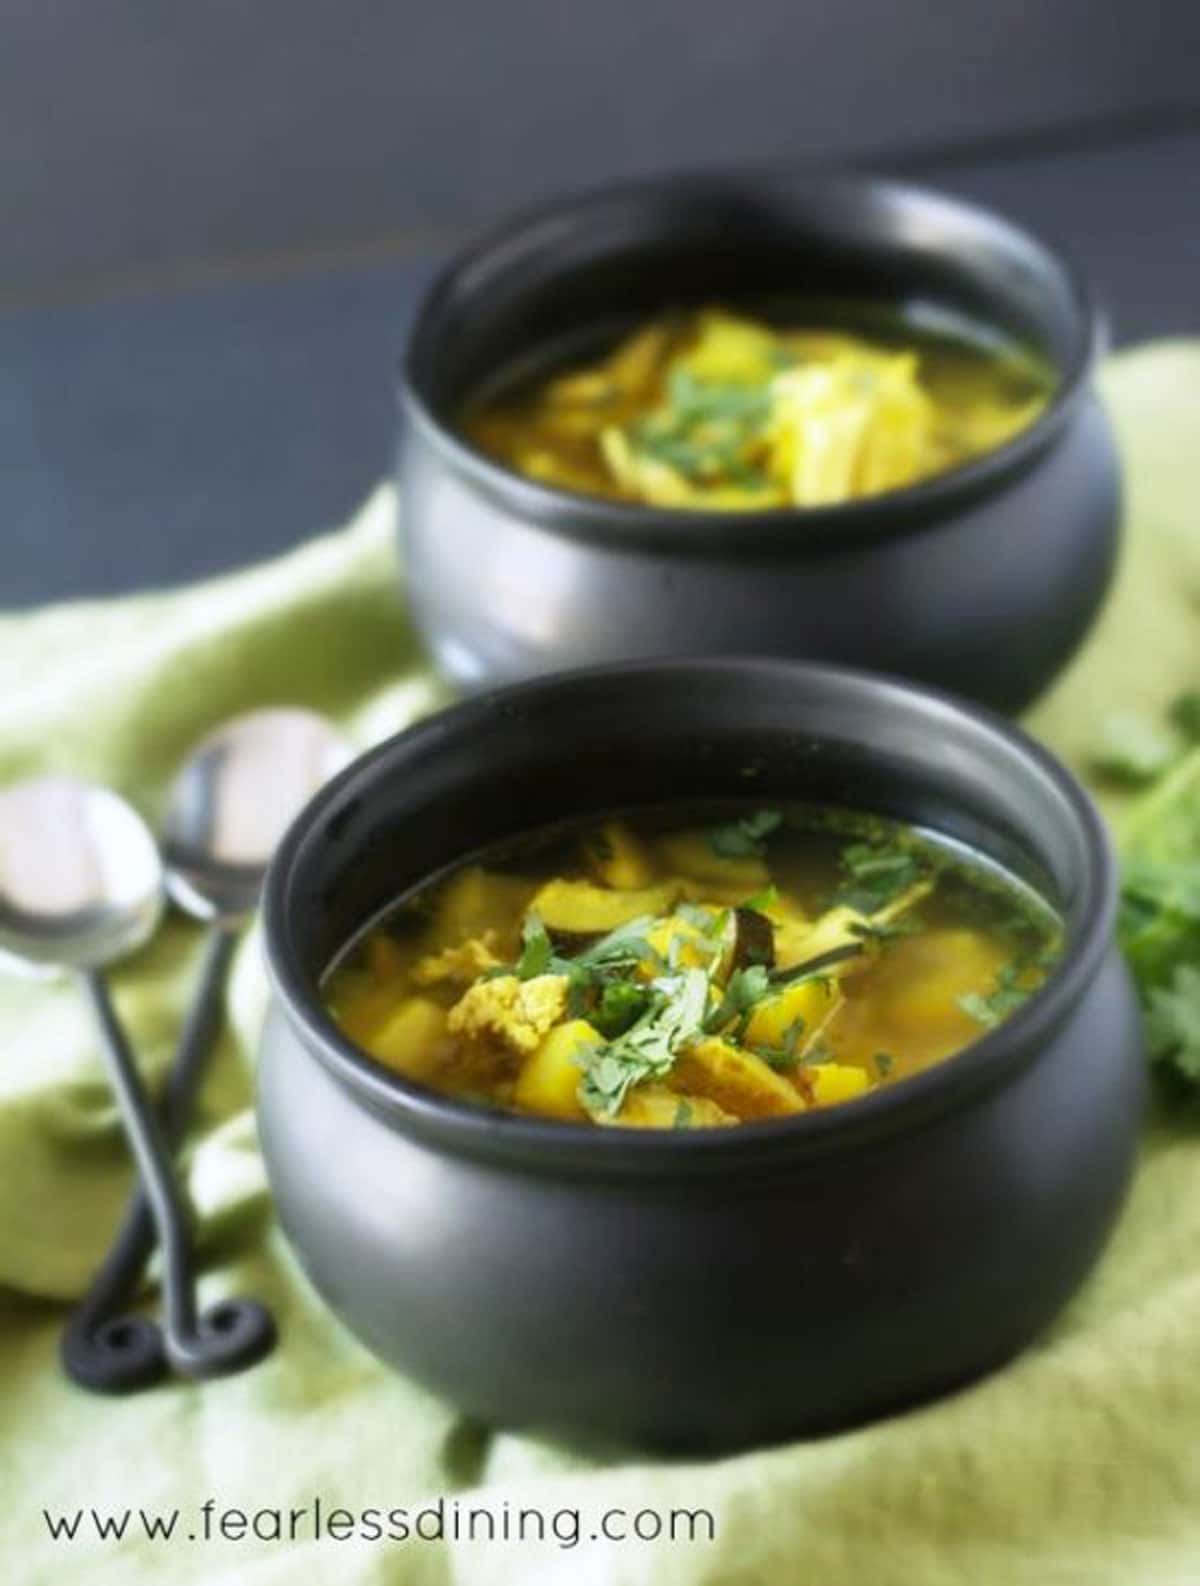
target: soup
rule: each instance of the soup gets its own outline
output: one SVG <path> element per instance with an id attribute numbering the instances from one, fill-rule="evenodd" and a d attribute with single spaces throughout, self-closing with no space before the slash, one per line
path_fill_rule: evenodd
<path id="1" fill-rule="evenodd" d="M 529 1114 L 592 1125 L 686 1129 L 722 1127 L 845 1103 L 951 1057 L 1012 1013 L 1039 986 L 1060 950 L 1059 919 L 1036 892 L 990 862 L 916 829 L 827 809 L 724 807 L 687 813 L 640 812 L 542 834 L 469 862 L 409 895 L 353 942 L 325 978 L 325 1005 L 346 1036 L 385 1067 L 448 1095 Z"/>
<path id="2" fill-rule="evenodd" d="M 836 505 L 916 483 L 1000 446 L 1035 420 L 1050 398 L 1049 371 L 1017 346 L 903 320 L 872 317 L 870 334 L 830 327 L 785 329 L 715 308 L 663 318 L 640 329 L 604 358 L 550 375 L 509 381 L 464 413 L 463 430 L 480 449 L 524 475 L 567 490 L 661 507 L 736 511 Z"/>

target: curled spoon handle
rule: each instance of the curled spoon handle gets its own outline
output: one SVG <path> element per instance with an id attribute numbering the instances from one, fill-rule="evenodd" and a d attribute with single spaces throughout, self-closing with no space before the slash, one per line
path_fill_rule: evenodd
<path id="1" fill-rule="evenodd" d="M 192 1247 L 188 1214 L 176 1181 L 166 1138 L 136 1067 L 128 1042 L 118 1021 L 105 977 L 95 969 L 80 973 L 80 983 L 91 1004 L 102 1044 L 102 1051 L 118 1103 L 123 1127 L 135 1160 L 152 1223 L 163 1251 L 165 1270 L 164 1288 L 168 1331 L 173 1334 L 191 1334 L 194 1326 Z"/>
<path id="2" fill-rule="evenodd" d="M 159 1122 L 141 1083 L 113 1009 L 106 983 L 97 975 L 82 976 L 102 1033 L 106 1058 L 121 1107 L 121 1115 L 138 1164 L 140 1178 L 113 1246 L 63 1332 L 61 1355 L 66 1371 L 78 1385 L 100 1392 L 128 1392 L 160 1380 L 170 1363 L 188 1375 L 205 1376 L 240 1369 L 267 1354 L 275 1339 L 274 1321 L 260 1305 L 242 1299 L 222 1302 L 196 1324 L 193 1260 L 188 1210 L 175 1181 L 169 1152 L 185 1135 L 207 1059 L 219 1034 L 224 992 L 237 940 L 236 923 L 221 921 L 211 929 L 184 1029 L 168 1077 Z M 147 1317 L 116 1314 L 138 1289 L 158 1236 L 163 1248 L 166 1335 Z"/>

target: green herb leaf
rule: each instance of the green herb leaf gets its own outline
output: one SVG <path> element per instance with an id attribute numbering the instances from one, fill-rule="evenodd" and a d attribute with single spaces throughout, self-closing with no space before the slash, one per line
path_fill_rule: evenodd
<path id="1" fill-rule="evenodd" d="M 1182 694 L 1175 699 L 1169 708 L 1168 715 L 1171 722 L 1192 745 L 1200 743 L 1200 690 L 1192 690 Z"/>
<path id="2" fill-rule="evenodd" d="M 778 1046 L 755 1046 L 747 1049 L 777 1070 L 789 1070 L 808 1060 L 800 1047 L 807 1022 L 799 1016 L 784 1031 L 782 1040 Z"/>
<path id="3" fill-rule="evenodd" d="M 840 864 L 850 879 L 835 893 L 835 902 L 867 915 L 877 912 L 915 883 L 922 875 L 922 865 L 910 850 L 895 843 L 877 843 L 864 841 L 847 845 L 840 857 Z"/>
<path id="4" fill-rule="evenodd" d="M 1179 745 L 1173 734 L 1154 722 L 1127 711 L 1109 716 L 1102 725 L 1099 742 L 1091 757 L 1092 764 L 1096 770 L 1117 780 L 1136 785 L 1155 781 L 1179 756 Z"/>
<path id="5" fill-rule="evenodd" d="M 1200 1083 L 1200 969 L 1188 963 L 1176 966 L 1167 985 L 1150 989 L 1145 1022 L 1149 1054 L 1153 1061 L 1170 1069 L 1179 1077 L 1193 1085 Z"/>
<path id="6" fill-rule="evenodd" d="M 693 1114 L 693 1110 L 689 1102 L 685 1099 L 681 1099 L 677 1106 L 673 1121 L 673 1127 L 677 1129 L 685 1129 L 691 1126 Z"/>
<path id="7" fill-rule="evenodd" d="M 645 932 L 654 925 L 653 917 L 647 915 L 635 918 L 616 928 L 598 941 L 575 956 L 573 961 L 589 969 L 615 970 L 636 968 L 645 965 L 656 971 L 664 967 L 662 958 L 646 939 Z"/>
<path id="8" fill-rule="evenodd" d="M 1027 967 L 1024 963 L 1013 963 L 1002 967 L 997 973 L 993 990 L 986 995 L 967 993 L 956 998 L 957 1004 L 962 1011 L 982 1025 L 989 1028 L 999 1024 L 1026 1001 L 1031 994 L 1031 988 L 1018 984 Z"/>
<path id="9" fill-rule="evenodd" d="M 772 988 L 768 970 L 764 965 L 754 964 L 735 971 L 730 977 L 720 1004 L 705 1019 L 703 1028 L 710 1033 L 718 1032 L 746 1015 L 760 1001 L 770 994 Z"/>
<path id="10" fill-rule="evenodd" d="M 651 985 L 652 998 L 645 1012 L 620 1037 L 584 1051 L 580 1099 L 589 1111 L 608 1117 L 617 1115 L 631 1087 L 646 1080 L 660 1078 L 670 1071 L 679 1050 L 700 1034 L 708 996 L 708 977 L 702 969 L 688 969 L 677 975 L 657 978 Z"/>
<path id="11" fill-rule="evenodd" d="M 740 908 L 756 912 L 763 913 L 777 904 L 780 896 L 778 888 L 772 883 L 755 893 L 741 903 Z"/>
<path id="12" fill-rule="evenodd" d="M 893 1068 L 896 1060 L 893 1055 L 886 1052 L 876 1052 L 873 1057 L 872 1062 L 880 1078 L 886 1078 Z"/>
<path id="13" fill-rule="evenodd" d="M 723 826 L 714 828 L 708 833 L 710 847 L 717 855 L 727 858 L 760 857 L 766 852 L 766 838 L 782 824 L 783 816 L 779 810 L 763 809 Z"/>
<path id="14" fill-rule="evenodd" d="M 652 998 L 650 987 L 627 980 L 613 980 L 604 985 L 592 1014 L 592 1022 L 606 1038 L 612 1039 L 624 1033 L 647 1009 Z"/>
<path id="15" fill-rule="evenodd" d="M 540 917 L 531 910 L 525 917 L 521 931 L 522 951 L 515 966 L 515 973 L 520 980 L 527 980 L 547 973 L 553 957 L 553 948 L 551 940 Z"/>

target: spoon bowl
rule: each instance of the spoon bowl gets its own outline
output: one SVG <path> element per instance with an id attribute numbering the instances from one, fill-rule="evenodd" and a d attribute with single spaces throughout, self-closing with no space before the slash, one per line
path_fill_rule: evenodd
<path id="1" fill-rule="evenodd" d="M 195 918 L 213 921 L 240 919 L 254 910 L 269 859 L 291 820 L 312 794 L 350 759 L 350 750 L 343 737 L 320 716 L 302 709 L 280 708 L 255 711 L 234 719 L 196 746 L 173 785 L 162 829 L 162 846 L 170 897 Z"/>
<path id="2" fill-rule="evenodd" d="M 58 976 L 66 970 L 96 970 L 136 950 L 152 935 L 160 920 L 164 901 L 164 876 L 158 849 L 143 819 L 122 799 L 110 790 L 65 776 L 42 776 L 22 782 L 0 793 L 0 964 L 8 970 L 40 977 Z"/>

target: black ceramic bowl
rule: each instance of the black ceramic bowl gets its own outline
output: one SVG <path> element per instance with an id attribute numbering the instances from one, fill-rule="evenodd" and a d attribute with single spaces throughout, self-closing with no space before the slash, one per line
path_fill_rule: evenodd
<path id="1" fill-rule="evenodd" d="M 265 943 L 275 994 L 261 1055 L 259 1108 L 263 1148 L 282 1223 L 318 1290 L 377 1354 L 481 1418 L 677 1447 L 730 1447 L 838 1426 L 928 1397 L 1004 1362 L 1052 1318 L 1093 1263 L 1121 1201 L 1130 1170 L 1144 1087 L 1137 1007 L 1112 939 L 1115 867 L 1090 801 L 1060 765 L 1017 733 L 944 697 L 860 674 L 774 661 L 684 661 L 569 674 L 482 697 L 425 722 L 363 757 L 314 801 L 286 838 L 266 884 Z M 562 818 L 660 800 L 744 796 L 748 785 L 765 799 L 807 798 L 892 814 L 961 838 L 1027 876 L 1063 910 L 1068 945 L 1048 983 L 1004 1025 L 946 1064 L 855 1102 L 788 1120 L 706 1132 L 600 1130 L 475 1108 L 409 1084 L 356 1051 L 322 1011 L 317 980 L 349 937 L 400 893 L 473 849 Z"/>
<path id="2" fill-rule="evenodd" d="M 1114 562 L 1119 490 L 1113 440 L 1091 384 L 1097 341 L 1096 315 L 1079 280 L 1062 259 L 1023 231 L 980 209 L 916 188 L 848 175 L 685 177 L 568 199 L 497 232 L 453 263 L 428 296 L 411 337 L 402 377 L 401 531 L 414 612 L 442 670 L 467 689 L 579 664 L 667 654 L 757 653 L 815 658 L 889 670 L 1012 711 L 1031 701 L 1073 653 L 1103 597 Z M 888 302 L 917 315 L 933 311 L 980 323 L 1030 345 L 1058 371 L 1058 394 L 1038 422 L 996 452 L 914 487 L 840 507 L 739 514 L 662 510 L 579 496 L 523 478 L 474 450 L 456 430 L 463 403 L 504 369 L 549 347 L 599 347 L 670 305 L 809 297 Z"/>

